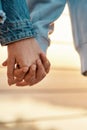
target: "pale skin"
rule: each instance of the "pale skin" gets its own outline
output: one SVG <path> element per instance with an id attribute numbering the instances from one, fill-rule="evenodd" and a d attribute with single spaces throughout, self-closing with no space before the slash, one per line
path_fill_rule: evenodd
<path id="1" fill-rule="evenodd" d="M 8 58 L 4 63 L 3 61 L 3 66 L 7 66 L 7 71 L 8 83 L 9 85 L 16 84 L 18 86 L 23 86 L 30 85 L 30 86 L 35 84 L 41 81 L 46 75 L 49 71 L 50 67 L 50 63 L 48 59 L 47 59 L 45 54 L 39 46 L 37 42 L 34 38 L 29 38 L 31 39 L 27 39 L 23 40 L 10 44 L 7 46 L 8 52 Z"/>

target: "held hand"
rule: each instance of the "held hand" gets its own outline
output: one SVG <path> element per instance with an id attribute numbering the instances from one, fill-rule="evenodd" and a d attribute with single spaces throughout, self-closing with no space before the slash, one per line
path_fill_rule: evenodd
<path id="1" fill-rule="evenodd" d="M 15 84 L 15 83 L 20 86 L 21 85 L 23 86 L 31 84 L 30 85 L 36 84 L 34 83 L 38 82 L 43 79 L 46 74 L 47 73 L 48 73 L 50 68 L 50 64 L 45 55 L 38 45 L 34 38 L 30 38 L 32 39 L 28 39 L 21 41 L 17 42 L 13 44 L 8 45 L 8 60 L 3 63 L 4 66 L 8 65 L 7 66 L 7 67 L 8 85 Z M 26 77 L 32 77 L 32 73 L 34 73 L 36 74 L 36 71 L 38 76 L 39 74 L 41 78 L 40 80 L 39 76 L 37 77 L 39 78 L 34 80 L 30 83 L 28 82 L 30 82 L 29 80 L 26 84 L 24 83 L 20 84 L 21 81 L 27 81 L 26 80 Z M 34 72 L 33 71 L 32 69 L 35 68 L 37 68 L 38 64 L 38 61 L 36 66 L 36 62 L 37 60 L 41 60 L 41 69 L 38 69 L 38 71 L 34 70 Z M 17 65 L 20 67 L 15 69 L 15 65 Z M 44 76 L 41 76 L 40 73 L 43 73 Z M 35 66 L 37 67 L 32 67 Z M 27 72 L 27 76 L 26 74 Z M 15 78 L 16 76 L 16 80 Z M 43 68 L 45 69 L 42 69 Z M 25 77 L 25 80 L 24 79 Z M 30 78 L 27 78 L 28 79 Z"/>
<path id="2" fill-rule="evenodd" d="M 23 86 L 30 85 L 30 86 L 35 84 L 41 81 L 46 75 L 49 71 L 50 69 L 50 63 L 48 59 L 47 59 L 45 54 L 43 53 L 42 53 L 39 55 L 40 57 L 41 58 L 36 61 L 36 65 L 35 63 L 30 66 L 29 70 L 28 71 L 26 67 L 18 68 L 17 65 L 14 71 L 14 77 L 16 77 L 16 79 L 14 83 L 16 83 L 17 86 Z M 3 66 L 7 66 L 7 59 L 3 64 Z"/>
<path id="3" fill-rule="evenodd" d="M 15 74 L 14 75 L 16 76 L 17 80 L 18 80 L 20 81 L 15 84 L 18 86 L 23 86 L 30 85 L 30 86 L 35 84 L 41 81 L 46 75 L 49 71 L 50 69 L 50 63 L 43 52 L 42 54 L 41 52 L 40 57 L 41 58 L 36 61 L 36 64 L 32 64 L 30 67 L 29 71 L 27 73 L 24 77 L 22 81 L 21 79 L 23 78 L 20 79 L 19 77 L 21 77 L 21 72 L 18 73 L 19 70 L 17 70 L 19 69 L 15 70 Z"/>
<path id="4" fill-rule="evenodd" d="M 14 84 L 15 81 L 14 76 L 15 65 L 17 64 L 20 68 L 27 68 L 27 71 L 31 65 L 39 58 L 39 53 L 42 52 L 42 51 L 38 45 L 35 39 L 33 38 L 29 38 L 31 39 L 27 39 L 16 42 L 12 44 L 9 44 L 8 47 L 8 54 L 7 67 L 7 71 L 8 83 L 9 85 Z"/>

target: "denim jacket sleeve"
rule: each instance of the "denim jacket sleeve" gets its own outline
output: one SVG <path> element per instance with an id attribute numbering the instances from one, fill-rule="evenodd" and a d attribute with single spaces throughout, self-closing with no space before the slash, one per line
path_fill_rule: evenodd
<path id="1" fill-rule="evenodd" d="M 27 0 L 28 5 L 31 13 L 32 21 L 34 28 L 36 31 L 38 35 L 37 34 L 36 38 L 38 41 L 43 50 L 47 50 L 45 49 L 47 48 L 49 43 L 48 34 L 50 29 L 53 29 L 51 24 L 49 24 L 53 22 L 59 17 L 63 10 L 66 3 L 68 4 L 70 16 L 71 18 L 72 31 L 74 43 L 76 49 L 80 57 L 81 65 L 81 72 L 82 74 L 87 76 L 87 0 Z"/>
<path id="2" fill-rule="evenodd" d="M 31 14 L 32 21 L 36 34 L 35 36 L 40 46 L 45 53 L 47 49 L 50 44 L 50 40 L 48 36 L 50 30 L 52 30 L 53 32 L 54 27 L 52 23 L 60 16 L 65 6 L 66 2 L 66 0 L 26 0 L 30 11 L 30 16 Z"/>
<path id="3" fill-rule="evenodd" d="M 34 32 L 32 24 L 30 19 L 29 12 L 27 5 L 25 0 L 2 0 L 2 6 L 3 10 L 6 14 L 6 19 L 4 23 L 4 24 L 1 25 L 0 23 L 0 39 L 1 45 L 6 45 L 12 43 L 16 41 L 18 41 L 22 39 L 31 38 L 29 37 L 34 37 Z"/>
<path id="4" fill-rule="evenodd" d="M 1 0 L 0 1 L 0 23 L 3 24 L 6 18 L 5 13 L 4 13 L 2 8 L 2 4 Z"/>

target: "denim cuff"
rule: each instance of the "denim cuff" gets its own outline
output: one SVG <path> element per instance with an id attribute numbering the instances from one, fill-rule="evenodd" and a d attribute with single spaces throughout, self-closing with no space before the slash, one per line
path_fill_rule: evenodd
<path id="1" fill-rule="evenodd" d="M 31 21 L 30 21 L 27 19 L 23 20 L 17 21 L 16 22 L 12 22 L 10 23 L 6 21 L 3 25 L 0 25 L 0 42 L 2 46 L 4 46 L 17 41 L 28 38 L 35 37 L 35 34 Z"/>
<path id="2" fill-rule="evenodd" d="M 50 44 L 50 39 L 47 37 L 45 37 L 37 33 L 35 36 L 36 39 L 41 49 L 46 53 L 47 53 L 47 50 Z"/>

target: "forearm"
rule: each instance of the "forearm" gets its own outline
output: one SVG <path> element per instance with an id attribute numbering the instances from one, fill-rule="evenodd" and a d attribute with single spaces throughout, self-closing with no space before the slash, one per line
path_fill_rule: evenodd
<path id="1" fill-rule="evenodd" d="M 27 7 L 26 2 L 25 0 L 10 0 L 12 1 L 8 0 L 4 0 L 4 1 L 2 0 L 2 5 L 3 9 L 6 14 L 6 20 L 4 24 L 0 26 L 0 30 L 1 34 L 0 35 L 0 40 L 2 41 L 0 41 L 2 45 L 6 45 L 10 43 L 14 43 L 13 42 L 28 38 L 33 37 L 34 37 L 34 32 L 30 18 L 29 13 L 29 11 Z"/>

